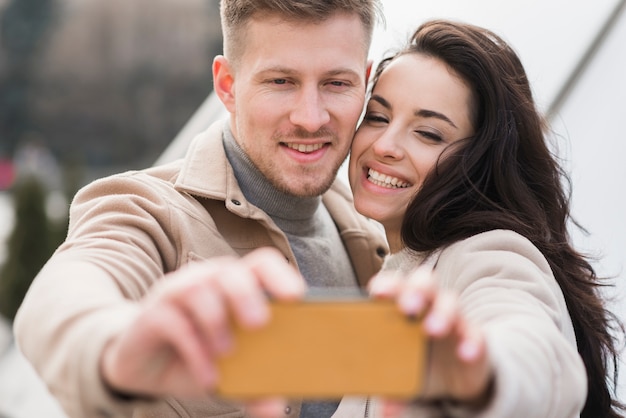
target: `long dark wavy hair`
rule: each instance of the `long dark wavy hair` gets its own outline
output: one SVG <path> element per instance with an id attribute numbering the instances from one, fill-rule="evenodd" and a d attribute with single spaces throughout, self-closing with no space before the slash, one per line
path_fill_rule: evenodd
<path id="1" fill-rule="evenodd" d="M 474 95 L 472 115 L 476 135 L 452 144 L 442 155 L 416 196 L 408 206 L 401 233 L 404 244 L 414 251 L 431 252 L 479 233 L 496 229 L 512 230 L 528 238 L 546 257 L 561 288 L 574 326 L 579 352 L 586 367 L 589 385 L 587 399 L 581 416 L 585 418 L 621 417 L 625 407 L 615 397 L 618 360 L 617 335 L 623 335 L 623 327 L 613 313 L 608 311 L 600 294 L 603 283 L 585 256 L 573 249 L 568 232 L 568 222 L 578 225 L 570 217 L 570 180 L 546 142 L 547 124 L 537 109 L 525 71 L 515 51 L 497 35 L 483 28 L 458 22 L 435 20 L 421 25 L 412 36 L 407 48 L 381 62 L 374 77 L 374 85 L 387 65 L 398 55 L 420 53 L 441 60 L 467 83 Z"/>

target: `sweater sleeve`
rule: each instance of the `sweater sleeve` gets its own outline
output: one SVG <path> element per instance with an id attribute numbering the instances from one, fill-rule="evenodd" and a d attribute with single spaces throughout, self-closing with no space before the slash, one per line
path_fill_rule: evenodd
<path id="1" fill-rule="evenodd" d="M 481 326 L 486 336 L 488 354 L 495 373 L 495 386 L 494 395 L 489 404 L 481 411 L 473 411 L 458 405 L 444 404 L 444 415 L 456 418 L 528 418 L 578 417 L 586 399 L 587 382 L 584 364 L 577 351 L 573 328 L 562 293 L 545 258 L 527 239 L 511 231 L 490 231 L 454 244 L 442 252 L 436 267 L 436 276 L 442 287 L 451 290 L 458 295 L 462 311 L 469 322 Z"/>

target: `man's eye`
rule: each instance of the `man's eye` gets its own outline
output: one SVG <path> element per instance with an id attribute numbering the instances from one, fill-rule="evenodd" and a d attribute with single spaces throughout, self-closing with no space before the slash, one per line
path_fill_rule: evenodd
<path id="1" fill-rule="evenodd" d="M 337 87 L 343 87 L 348 85 L 348 83 L 341 81 L 331 81 L 330 84 Z"/>
<path id="2" fill-rule="evenodd" d="M 282 85 L 287 84 L 287 80 L 285 79 L 274 79 L 273 82 L 275 84 Z"/>

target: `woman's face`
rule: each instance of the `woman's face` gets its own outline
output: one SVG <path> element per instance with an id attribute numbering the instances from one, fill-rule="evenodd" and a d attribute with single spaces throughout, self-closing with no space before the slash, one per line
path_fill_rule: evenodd
<path id="1" fill-rule="evenodd" d="M 393 252 L 399 249 L 402 218 L 409 203 L 416 193 L 446 147 L 458 140 L 472 136 L 474 131 L 471 121 L 472 92 L 465 82 L 440 60 L 420 54 L 412 53 L 400 56 L 392 61 L 382 73 L 372 93 L 364 119 L 357 132 L 352 146 L 349 165 L 350 184 L 354 195 L 356 209 L 364 215 L 383 223 Z"/>

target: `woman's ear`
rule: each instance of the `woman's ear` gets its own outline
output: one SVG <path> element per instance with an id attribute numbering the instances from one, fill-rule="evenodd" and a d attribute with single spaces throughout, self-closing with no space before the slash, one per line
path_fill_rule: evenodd
<path id="1" fill-rule="evenodd" d="M 214 90 L 226 108 L 230 113 L 234 113 L 235 107 L 234 82 L 234 76 L 230 65 L 227 59 L 223 55 L 219 55 L 214 58 L 212 69 L 213 75 Z"/>

